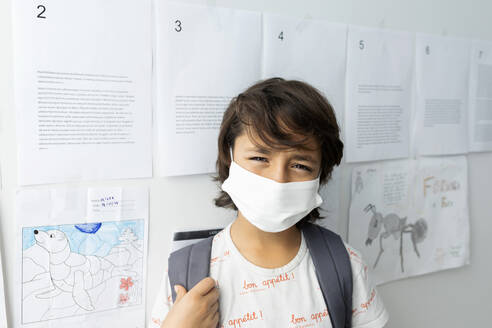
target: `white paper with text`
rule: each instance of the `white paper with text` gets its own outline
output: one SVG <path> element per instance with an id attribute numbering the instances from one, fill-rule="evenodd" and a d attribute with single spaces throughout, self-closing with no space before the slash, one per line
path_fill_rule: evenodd
<path id="1" fill-rule="evenodd" d="M 492 42 L 488 41 L 481 41 L 475 40 L 472 45 L 470 75 L 469 112 L 469 150 L 474 152 L 487 151 L 492 151 Z"/>
<path id="2" fill-rule="evenodd" d="M 27 1 L 16 1 L 13 7 L 15 64 L 14 71 L 19 160 L 19 181 L 21 185 L 52 183 L 83 180 L 150 177 L 152 173 L 151 124 L 151 48 L 151 0 L 96 1 L 53 0 L 43 4 Z"/>
<path id="3" fill-rule="evenodd" d="M 353 26 L 349 26 L 347 46 L 346 105 L 345 119 L 346 143 L 346 162 L 355 162 L 387 159 L 404 158 L 409 156 L 409 138 L 410 116 L 412 104 L 412 94 L 414 39 L 411 33 Z"/>
<path id="4" fill-rule="evenodd" d="M 158 2 L 156 11 L 157 31 L 156 60 L 156 97 L 157 101 L 156 116 L 159 175 L 165 176 L 195 174 L 214 172 L 217 155 L 217 145 L 218 133 L 224 112 L 232 98 L 261 78 L 261 13 L 203 6 Z"/>
<path id="5" fill-rule="evenodd" d="M 343 124 L 345 80 L 347 25 L 312 19 L 300 19 L 272 14 L 263 14 L 263 77 L 267 78 L 279 76 L 288 79 L 296 79 L 304 81 L 314 86 L 325 95 L 335 111 L 339 125 Z"/>
<path id="6" fill-rule="evenodd" d="M 418 155 L 445 155 L 466 153 L 468 149 L 468 124 L 467 119 L 468 101 L 470 44 L 469 40 L 422 34 L 417 34 L 416 41 L 416 118 L 416 149 Z"/>

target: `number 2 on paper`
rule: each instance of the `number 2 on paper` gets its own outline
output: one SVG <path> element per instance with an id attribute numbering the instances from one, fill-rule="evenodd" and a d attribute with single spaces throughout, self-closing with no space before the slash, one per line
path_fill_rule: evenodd
<path id="1" fill-rule="evenodd" d="M 37 18 L 46 19 L 46 16 L 44 16 L 45 10 L 46 12 L 46 7 L 43 5 L 39 5 L 38 4 L 37 9 L 41 11 L 38 13 Z"/>

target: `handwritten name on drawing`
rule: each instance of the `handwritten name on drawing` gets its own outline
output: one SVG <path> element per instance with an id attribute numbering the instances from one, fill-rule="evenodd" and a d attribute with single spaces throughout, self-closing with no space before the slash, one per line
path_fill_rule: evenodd
<path id="1" fill-rule="evenodd" d="M 253 311 L 254 312 L 249 312 L 243 315 L 242 317 L 231 319 L 228 322 L 229 326 L 234 327 L 240 327 L 245 323 L 249 321 L 259 320 L 263 320 L 263 314 L 262 310 L 259 310 L 259 312 Z"/>
<path id="2" fill-rule="evenodd" d="M 429 176 L 429 177 L 424 178 L 424 196 L 426 196 L 429 188 L 429 192 L 436 194 L 450 191 L 459 190 L 460 190 L 461 186 L 459 182 L 459 181 L 454 180 L 452 181 L 448 181 L 444 179 L 437 179 L 437 178 L 433 176 Z"/>
<path id="3" fill-rule="evenodd" d="M 460 190 L 461 188 L 459 181 L 454 180 L 450 181 L 443 179 L 438 179 L 433 176 L 424 178 L 424 186 L 423 184 L 424 192 L 424 198 L 431 194 L 440 194 L 445 193 L 451 191 Z M 441 207 L 451 207 L 453 204 L 453 202 L 447 200 L 446 196 L 442 196 L 441 201 Z"/>
<path id="4" fill-rule="evenodd" d="M 93 200 L 92 199 L 93 204 L 97 206 L 98 203 L 101 207 L 114 207 L 119 205 L 121 203 L 113 196 L 107 196 L 105 197 L 101 197 L 97 199 Z"/>

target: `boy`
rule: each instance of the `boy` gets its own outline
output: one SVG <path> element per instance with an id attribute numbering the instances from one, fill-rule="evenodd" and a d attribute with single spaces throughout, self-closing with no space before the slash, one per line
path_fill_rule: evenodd
<path id="1" fill-rule="evenodd" d="M 339 138 L 340 133 L 332 107 L 316 89 L 303 82 L 272 78 L 255 84 L 232 100 L 223 117 L 218 142 L 217 179 L 223 188 L 214 202 L 218 206 L 237 210 L 237 218 L 213 238 L 210 265 L 210 275 L 188 291 L 178 284 L 176 302 L 172 305 L 169 279 L 165 273 L 157 300 L 153 310 L 151 327 L 177 328 L 198 327 L 332 327 L 330 316 L 322 294 L 313 263 L 302 229 L 304 225 L 321 219 L 318 208 L 322 201 L 318 193 L 319 185 L 328 182 L 334 165 L 339 165 L 343 154 L 343 144 Z M 350 258 L 353 285 L 352 306 L 352 328 L 382 328 L 388 320 L 388 314 L 376 289 L 370 282 L 365 265 L 359 252 L 344 243 Z"/>

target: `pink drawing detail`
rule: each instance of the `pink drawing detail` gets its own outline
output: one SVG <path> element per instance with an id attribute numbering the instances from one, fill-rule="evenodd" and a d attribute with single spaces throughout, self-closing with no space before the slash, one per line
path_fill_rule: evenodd
<path id="1" fill-rule="evenodd" d="M 126 278 L 128 279 L 123 278 L 122 277 L 120 281 L 121 283 L 119 288 L 121 289 L 125 289 L 127 292 L 129 288 L 133 286 L 133 282 L 131 277 Z"/>

